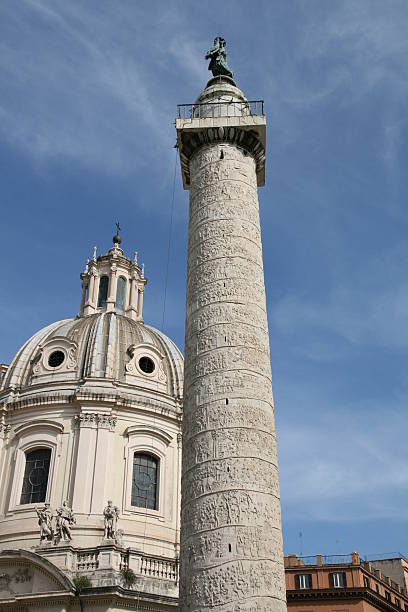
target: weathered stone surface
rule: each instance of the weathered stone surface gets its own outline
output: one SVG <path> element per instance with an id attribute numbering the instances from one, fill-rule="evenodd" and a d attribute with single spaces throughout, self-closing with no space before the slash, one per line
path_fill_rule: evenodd
<path id="1" fill-rule="evenodd" d="M 282 546 L 279 489 L 270 362 L 255 159 L 234 142 L 203 144 L 190 157 L 190 199 L 185 363 L 185 399 L 184 403 L 181 536 L 181 610 L 195 612 L 207 610 L 227 611 L 282 612 L 286 611 Z"/>

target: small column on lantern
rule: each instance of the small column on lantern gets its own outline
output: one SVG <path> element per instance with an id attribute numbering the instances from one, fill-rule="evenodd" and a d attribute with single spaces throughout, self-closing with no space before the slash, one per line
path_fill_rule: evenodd
<path id="1" fill-rule="evenodd" d="M 115 310 L 116 297 L 117 283 L 117 268 L 116 263 L 112 263 L 110 269 L 109 290 L 109 294 L 106 303 L 106 308 L 107 312 Z"/>
<path id="2" fill-rule="evenodd" d="M 86 299 L 87 295 L 87 291 L 89 287 L 89 259 L 88 259 L 85 266 L 83 273 L 81 273 L 80 277 L 82 281 L 82 288 L 80 308 L 79 316 L 83 316 Z"/>
<path id="3" fill-rule="evenodd" d="M 95 312 L 96 308 L 96 298 L 95 296 L 97 287 L 97 277 L 98 273 L 97 270 L 96 249 L 97 247 L 95 245 L 93 252 L 93 257 L 91 261 L 87 261 L 86 269 L 81 277 L 86 275 L 87 279 L 87 296 L 85 292 L 86 299 L 83 310 L 83 315 L 86 316 Z"/>
<path id="4" fill-rule="evenodd" d="M 133 264 L 131 275 L 129 280 L 130 284 L 129 304 L 126 312 L 127 316 L 133 320 L 137 320 L 137 313 L 138 291 L 138 279 L 139 281 L 138 269 Z"/>
<path id="5" fill-rule="evenodd" d="M 142 267 L 141 274 L 138 286 L 138 297 L 137 316 L 137 320 L 141 322 L 143 322 L 143 300 L 144 288 L 147 281 L 145 278 L 144 273 L 144 264 L 143 262 Z"/>
<path id="6" fill-rule="evenodd" d="M 138 311 L 137 320 L 143 322 L 143 302 L 144 288 L 143 286 L 139 286 L 138 295 Z"/>

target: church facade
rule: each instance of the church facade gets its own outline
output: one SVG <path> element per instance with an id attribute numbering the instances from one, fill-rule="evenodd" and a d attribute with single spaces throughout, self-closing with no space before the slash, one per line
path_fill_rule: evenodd
<path id="1" fill-rule="evenodd" d="M 17 353 L 9 367 L 3 365 L 0 399 L 0 610 L 36 611 L 41 610 L 160 610 L 177 609 L 178 585 L 180 473 L 181 467 L 181 424 L 183 389 L 183 357 L 174 343 L 161 332 L 143 322 L 144 266 L 124 255 L 118 233 L 109 252 L 98 257 L 95 252 L 82 274 L 82 297 L 78 317 L 52 323 L 34 335 Z"/>

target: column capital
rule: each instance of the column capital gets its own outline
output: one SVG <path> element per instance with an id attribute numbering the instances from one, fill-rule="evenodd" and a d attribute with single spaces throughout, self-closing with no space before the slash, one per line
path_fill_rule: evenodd
<path id="1" fill-rule="evenodd" d="M 110 431 L 114 431 L 116 426 L 117 421 L 117 417 L 108 414 L 98 413 L 83 413 L 74 416 L 74 421 L 77 428 L 105 429 L 109 429 Z"/>

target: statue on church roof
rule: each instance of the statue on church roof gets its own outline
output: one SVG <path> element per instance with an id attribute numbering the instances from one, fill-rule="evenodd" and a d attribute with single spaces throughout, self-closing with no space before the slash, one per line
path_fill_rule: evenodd
<path id="1" fill-rule="evenodd" d="M 226 41 L 221 37 L 216 37 L 214 41 L 213 47 L 208 51 L 205 57 L 206 59 L 210 59 L 210 63 L 208 69 L 212 71 L 214 77 L 215 76 L 224 75 L 233 78 L 233 73 L 230 69 L 227 63 L 226 55 Z"/>
<path id="2" fill-rule="evenodd" d="M 55 544 L 62 540 L 65 541 L 71 541 L 72 539 L 71 526 L 76 523 L 73 511 L 68 505 L 67 501 L 64 501 L 61 507 L 57 508 L 56 515 Z"/>
<path id="3" fill-rule="evenodd" d="M 35 508 L 38 518 L 38 523 L 40 527 L 40 543 L 52 543 L 54 532 L 53 534 L 52 521 L 52 515 L 49 503 L 44 503 L 44 506 L 41 508 Z"/>
<path id="4" fill-rule="evenodd" d="M 119 508 L 116 506 L 114 506 L 112 500 L 108 500 L 108 505 L 103 509 L 104 521 L 104 539 L 115 539 L 117 530 L 117 523 L 119 515 Z"/>

